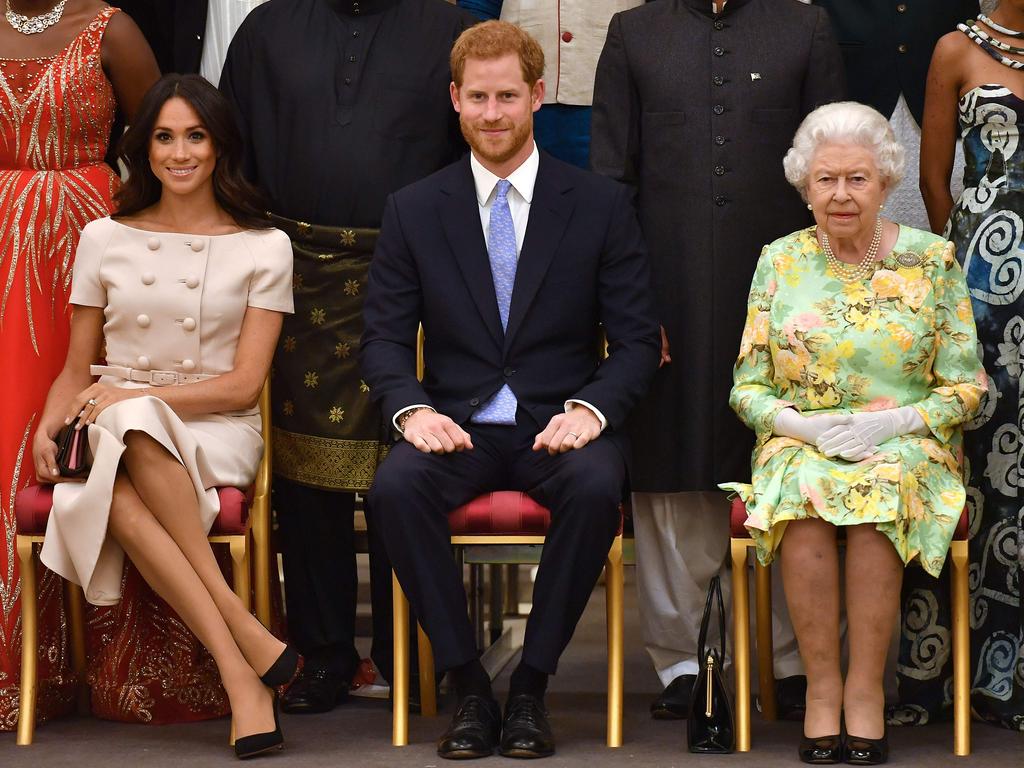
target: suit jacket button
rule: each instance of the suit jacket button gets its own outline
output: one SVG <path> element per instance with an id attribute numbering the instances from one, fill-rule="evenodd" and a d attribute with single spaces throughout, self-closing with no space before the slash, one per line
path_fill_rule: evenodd
<path id="1" fill-rule="evenodd" d="M 506 377 L 510 377 L 513 375 L 514 371 L 511 367 L 505 367 L 503 371 L 504 376 Z"/>
<path id="2" fill-rule="evenodd" d="M 478 406 L 480 402 L 479 398 L 472 398 L 469 402 L 471 406 L 476 407 Z"/>

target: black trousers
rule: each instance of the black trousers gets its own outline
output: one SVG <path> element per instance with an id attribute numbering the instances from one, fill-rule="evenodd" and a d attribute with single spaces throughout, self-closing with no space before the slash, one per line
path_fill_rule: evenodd
<path id="1" fill-rule="evenodd" d="M 552 675 L 584 609 L 618 527 L 625 468 L 623 457 L 614 442 L 600 438 L 583 448 L 554 456 L 530 450 L 538 428 L 520 409 L 517 426 L 468 425 L 474 449 L 445 455 L 423 454 L 404 441 L 397 444 L 379 468 L 369 495 L 369 510 L 398 577 L 431 642 L 437 666 L 444 671 L 478 657 L 473 629 L 468 620 L 463 578 L 452 557 L 447 513 L 482 493 L 495 490 L 522 490 L 551 510 L 552 518 L 535 583 L 533 608 L 527 624 L 522 658 L 528 665 Z"/>
<path id="2" fill-rule="evenodd" d="M 283 563 L 289 637 L 293 645 L 313 664 L 347 672 L 354 671 L 359 659 L 354 642 L 358 581 L 355 556 L 353 521 L 355 498 L 354 493 L 311 488 L 275 475 L 273 483 L 273 500 L 277 518 Z M 390 563 L 376 536 L 370 535 L 371 596 L 374 638 L 371 656 L 383 676 L 390 681 L 392 668 L 391 620 L 392 615 Z"/>

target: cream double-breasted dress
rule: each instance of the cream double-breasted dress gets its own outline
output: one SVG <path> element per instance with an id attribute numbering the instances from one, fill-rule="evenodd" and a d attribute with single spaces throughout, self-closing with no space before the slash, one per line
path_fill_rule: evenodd
<path id="1" fill-rule="evenodd" d="M 231 371 L 247 306 L 286 313 L 292 312 L 292 249 L 288 237 L 277 229 L 253 230 L 215 236 L 149 232 L 105 218 L 89 223 L 82 231 L 73 272 L 71 304 L 104 308 L 106 364 L 138 370 L 217 375 Z M 127 431 L 140 430 L 152 436 L 184 465 L 195 487 L 203 524 L 208 531 L 220 510 L 215 486 L 248 486 L 253 481 L 263 448 L 259 410 L 181 417 L 157 397 L 146 396 L 122 401 L 104 410 L 88 429 L 93 465 L 86 482 L 57 484 L 41 556 L 45 566 L 83 587 L 90 603 L 101 605 L 116 603 L 121 595 L 123 551 L 107 532 L 112 490 Z M 104 375 L 99 381 L 116 386 L 144 387 L 149 385 Z"/>

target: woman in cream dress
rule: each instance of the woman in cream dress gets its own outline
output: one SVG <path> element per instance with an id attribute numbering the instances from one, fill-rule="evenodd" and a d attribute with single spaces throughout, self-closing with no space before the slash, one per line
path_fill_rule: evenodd
<path id="1" fill-rule="evenodd" d="M 55 434 L 76 418 L 88 432 L 93 467 L 84 483 L 58 483 L 41 558 L 46 566 L 84 587 L 88 601 L 100 605 L 119 601 L 123 558 L 126 553 L 150 585 L 176 611 L 214 657 L 230 701 L 236 725 L 236 752 L 241 758 L 282 745 L 274 693 L 267 687 L 287 682 L 297 666 L 297 657 L 248 613 L 222 577 L 206 536 L 220 508 L 215 487 L 251 485 L 263 449 L 257 400 L 268 371 L 284 313 L 292 311 L 290 243 L 286 235 L 260 222 L 257 194 L 240 179 L 238 153 L 240 144 L 227 102 L 199 76 L 168 75 L 147 94 L 121 148 L 130 175 L 118 198 L 117 217 L 97 220 L 83 230 L 73 275 L 71 344 L 65 366 L 51 388 L 33 449 L 36 471 L 42 481 L 57 482 Z"/>

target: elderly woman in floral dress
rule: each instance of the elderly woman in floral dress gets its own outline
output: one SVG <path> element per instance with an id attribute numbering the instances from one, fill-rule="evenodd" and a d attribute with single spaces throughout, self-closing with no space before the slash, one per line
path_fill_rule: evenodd
<path id="1" fill-rule="evenodd" d="M 965 500 L 960 463 L 960 424 L 974 416 L 987 383 L 977 355 L 975 328 L 965 283 L 949 241 L 881 218 L 878 211 L 903 174 L 903 152 L 884 117 L 868 106 L 846 102 L 823 106 L 805 118 L 784 161 L 787 178 L 805 198 L 817 224 L 765 246 L 755 272 L 730 401 L 740 418 L 756 432 L 752 485 L 728 484 L 745 500 L 760 562 L 769 563 L 780 546 L 785 593 L 808 677 L 807 706 L 800 758 L 809 763 L 877 764 L 887 760 L 884 719 L 883 671 L 898 604 L 904 564 L 917 559 L 927 572 L 938 576 Z M 846 604 L 850 653 L 845 682 L 840 669 L 837 527 L 844 526 L 846 541 Z"/>

